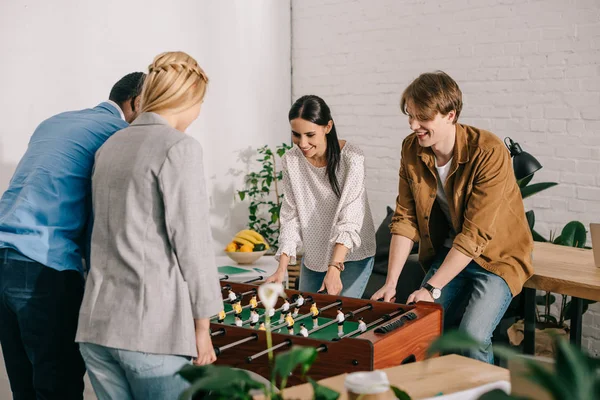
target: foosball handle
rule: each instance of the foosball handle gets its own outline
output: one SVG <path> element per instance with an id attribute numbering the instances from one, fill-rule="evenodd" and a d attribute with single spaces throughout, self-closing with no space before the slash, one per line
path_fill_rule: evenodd
<path id="1" fill-rule="evenodd" d="M 317 292 L 317 294 L 328 294 L 326 289 L 324 289 L 322 290 Z"/>

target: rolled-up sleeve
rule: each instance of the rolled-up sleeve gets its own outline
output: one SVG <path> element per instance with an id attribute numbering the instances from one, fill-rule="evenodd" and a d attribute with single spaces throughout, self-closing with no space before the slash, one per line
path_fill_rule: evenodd
<path id="1" fill-rule="evenodd" d="M 188 286 L 194 319 L 207 318 L 218 313 L 222 307 L 222 299 L 219 282 L 218 272 L 215 261 L 213 243 L 210 225 L 209 202 L 205 182 L 202 151 L 200 144 L 194 139 L 190 137 L 180 141 L 170 148 L 166 159 L 159 173 L 159 180 L 164 203 L 166 228 L 170 243 L 176 255 L 181 272 Z"/>
<path id="2" fill-rule="evenodd" d="M 508 151 L 504 147 L 497 146 L 488 150 L 482 155 L 480 164 L 477 168 L 476 174 L 464 214 L 464 220 L 461 232 L 458 233 L 453 242 L 453 247 L 464 254 L 474 259 L 482 254 L 495 233 L 495 227 L 498 210 L 504 206 L 505 192 L 509 179 L 514 179 Z"/>
<path id="3" fill-rule="evenodd" d="M 280 233 L 278 242 L 279 246 L 275 258 L 278 262 L 281 255 L 285 254 L 290 257 L 290 261 L 292 264 L 296 263 L 296 255 L 298 250 L 302 244 L 301 232 L 297 208 L 285 156 L 282 158 L 282 182 L 283 198 L 279 216 L 281 225 Z"/>
<path id="4" fill-rule="evenodd" d="M 366 201 L 365 184 L 365 166 L 364 155 L 362 154 L 355 154 L 349 162 L 350 164 L 348 168 L 340 199 L 338 219 L 334 227 L 331 242 L 342 244 L 351 251 L 353 248 L 361 246 L 361 237 L 360 235 L 366 214 L 365 209 L 368 205 Z"/>
<path id="5" fill-rule="evenodd" d="M 392 234 L 406 237 L 415 242 L 419 242 L 419 231 L 416 213 L 415 201 L 410 184 L 405 163 L 404 150 L 404 143 L 403 146 L 399 176 L 399 186 L 395 212 L 390 225 L 390 230 Z"/>

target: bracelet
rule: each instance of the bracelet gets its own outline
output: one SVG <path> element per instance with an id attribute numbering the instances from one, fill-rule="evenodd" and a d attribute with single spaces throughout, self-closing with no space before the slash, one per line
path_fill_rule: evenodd
<path id="1" fill-rule="evenodd" d="M 344 263 L 342 262 L 332 262 L 334 261 L 330 262 L 328 266 L 337 268 L 340 272 L 343 272 L 345 269 Z"/>

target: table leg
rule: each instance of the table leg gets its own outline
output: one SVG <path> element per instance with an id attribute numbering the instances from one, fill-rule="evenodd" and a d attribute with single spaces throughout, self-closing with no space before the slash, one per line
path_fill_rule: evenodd
<path id="1" fill-rule="evenodd" d="M 528 288 L 524 288 L 524 327 L 524 345 L 523 349 L 525 354 L 533 355 L 535 350 L 535 325 L 536 293 L 536 289 Z"/>
<path id="2" fill-rule="evenodd" d="M 572 315 L 570 327 L 570 342 L 578 347 L 581 347 L 582 323 L 583 302 L 581 298 L 573 297 L 572 296 L 571 301 Z"/>

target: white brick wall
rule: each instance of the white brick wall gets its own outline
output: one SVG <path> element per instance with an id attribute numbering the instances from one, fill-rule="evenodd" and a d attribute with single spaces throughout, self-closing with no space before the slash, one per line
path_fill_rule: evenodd
<path id="1" fill-rule="evenodd" d="M 393 205 L 396 194 L 400 144 L 409 131 L 406 118 L 399 111 L 399 98 L 403 89 L 420 73 L 441 68 L 458 81 L 464 96 L 462 122 L 490 130 L 501 137 L 510 136 L 541 161 L 544 167 L 534 178 L 534 182 L 555 181 L 560 185 L 528 200 L 526 206 L 536 211 L 536 227 L 544 236 L 572 220 L 578 220 L 587 225 L 590 221 L 600 221 L 600 2 L 596 0 L 458 0 L 454 1 L 432 0 L 292 0 L 292 34 L 293 98 L 310 93 L 321 95 L 330 105 L 341 136 L 361 146 L 367 156 L 369 197 L 376 221 L 383 219 L 386 205 Z M 584 345 L 598 355 L 600 351 L 600 306 L 595 304 L 585 316 Z"/>

